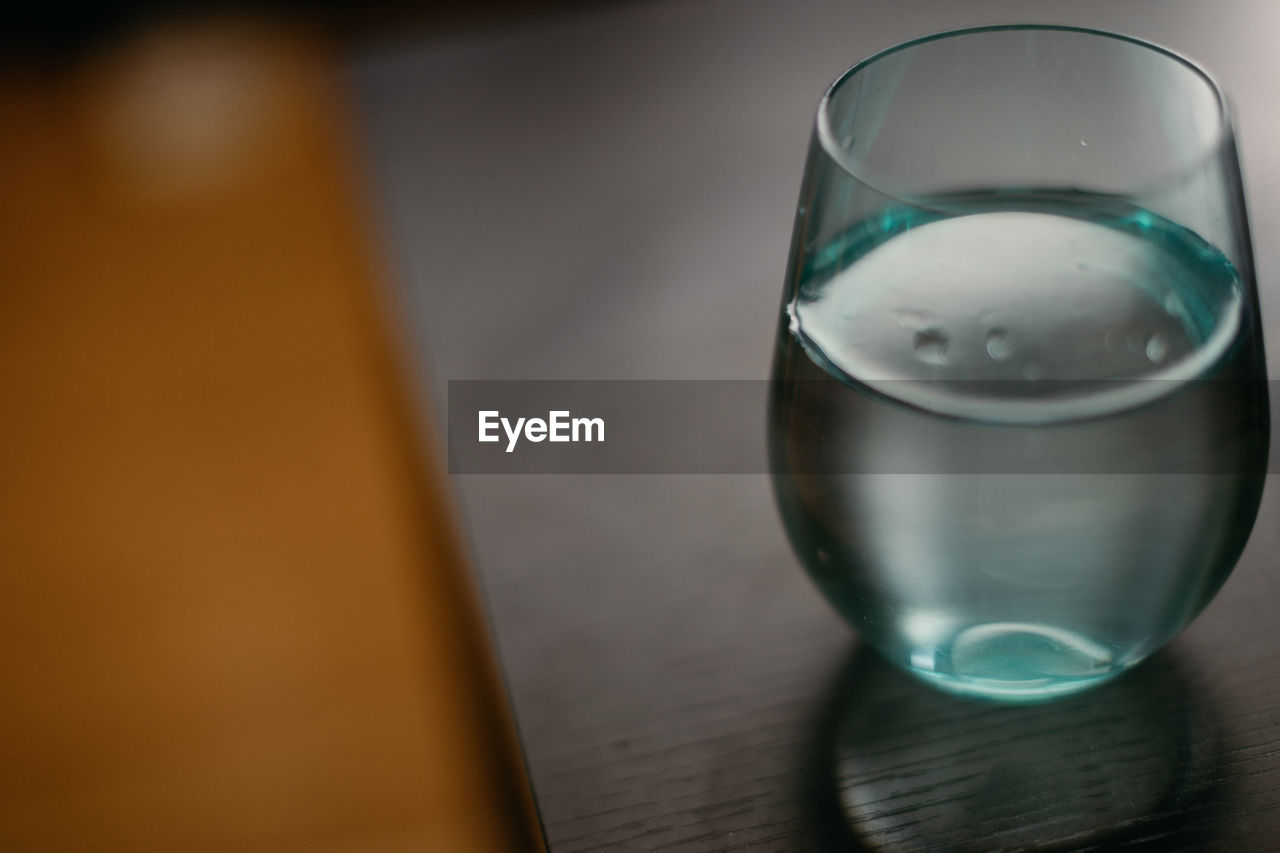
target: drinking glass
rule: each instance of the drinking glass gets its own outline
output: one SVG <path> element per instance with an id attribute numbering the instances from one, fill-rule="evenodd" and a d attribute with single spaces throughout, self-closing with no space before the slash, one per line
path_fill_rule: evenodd
<path id="1" fill-rule="evenodd" d="M 1253 262 L 1234 139 L 1223 92 L 1204 70 L 1169 50 L 1123 36 L 1069 27 L 1005 25 L 943 33 L 888 49 L 843 73 L 821 99 L 804 174 L 781 312 L 769 405 L 769 444 L 775 494 L 793 547 L 820 589 L 865 640 L 890 660 L 946 690 L 1013 701 L 1042 699 L 1088 688 L 1131 667 L 1172 638 L 1209 602 L 1239 558 L 1258 510 L 1268 451 L 1269 412 Z"/>

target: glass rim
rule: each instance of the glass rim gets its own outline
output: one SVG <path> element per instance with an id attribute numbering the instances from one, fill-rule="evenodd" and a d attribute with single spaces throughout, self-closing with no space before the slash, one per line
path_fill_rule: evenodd
<path id="1" fill-rule="evenodd" d="M 1190 158 L 1186 163 L 1146 184 L 1136 186 L 1128 195 L 1139 196 L 1152 189 L 1177 183 L 1234 144 L 1234 135 L 1228 98 L 1224 89 L 1214 76 L 1200 64 L 1177 51 L 1159 44 L 1129 35 L 1073 25 L 1038 23 L 1013 23 L 958 28 L 941 31 L 907 40 L 878 51 L 851 66 L 839 75 L 824 91 L 817 110 L 814 133 L 826 156 L 858 183 L 879 194 L 918 208 L 930 208 L 925 200 L 909 193 L 891 191 L 859 174 L 859 170 L 849 161 L 832 128 L 830 110 L 832 99 L 841 87 L 863 70 L 893 54 L 936 41 L 958 37 L 1000 32 L 1033 31 L 1073 33 L 1118 41 L 1158 53 L 1190 70 L 1206 84 L 1216 103 L 1218 123 L 1212 141 L 1200 155 Z"/>

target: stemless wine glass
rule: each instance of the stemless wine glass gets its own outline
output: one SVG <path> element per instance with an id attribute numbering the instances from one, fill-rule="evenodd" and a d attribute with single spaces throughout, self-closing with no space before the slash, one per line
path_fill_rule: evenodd
<path id="1" fill-rule="evenodd" d="M 770 453 L 776 497 L 793 547 L 830 602 L 888 659 L 950 691 L 1009 700 L 1041 699 L 1087 688 L 1131 667 L 1173 637 L 1204 607 L 1236 564 L 1257 513 L 1268 453 L 1269 413 L 1255 280 L 1237 156 L 1223 93 L 1202 69 L 1168 50 L 1127 37 L 1066 26 L 1001 26 L 949 32 L 891 48 L 851 68 L 828 89 L 819 106 L 796 219 L 770 395 Z"/>

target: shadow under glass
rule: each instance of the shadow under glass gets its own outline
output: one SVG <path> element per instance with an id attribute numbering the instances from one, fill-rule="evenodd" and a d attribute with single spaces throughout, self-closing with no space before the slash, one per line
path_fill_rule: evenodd
<path id="1" fill-rule="evenodd" d="M 929 688 L 862 647 L 841 674 L 815 733 L 812 787 L 815 813 L 833 849 L 976 851 L 1090 849 L 1197 849 L 1210 838 L 1211 827 L 1230 796 L 1222 771 L 1224 750 L 1212 697 L 1197 685 L 1172 651 L 1162 652 L 1126 676 L 1089 692 L 1041 705 L 1011 706 L 952 696 Z"/>

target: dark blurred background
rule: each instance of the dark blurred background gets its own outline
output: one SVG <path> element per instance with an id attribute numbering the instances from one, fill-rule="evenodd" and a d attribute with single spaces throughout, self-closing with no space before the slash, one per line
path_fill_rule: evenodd
<path id="1" fill-rule="evenodd" d="M 355 0 L 277 0 L 273 2 L 198 1 L 170 2 L 140 0 L 136 2 L 90 2 L 12 3 L 0 11 L 0 49 L 6 57 L 66 56 L 130 30 L 162 19 L 226 17 L 249 17 L 292 21 L 295 26 L 314 26 L 351 45 L 363 37 L 376 39 L 391 34 L 425 36 L 525 23 L 586 8 L 613 5 L 626 0 L 490 0 L 482 3 L 414 2 L 359 2 Z"/>

